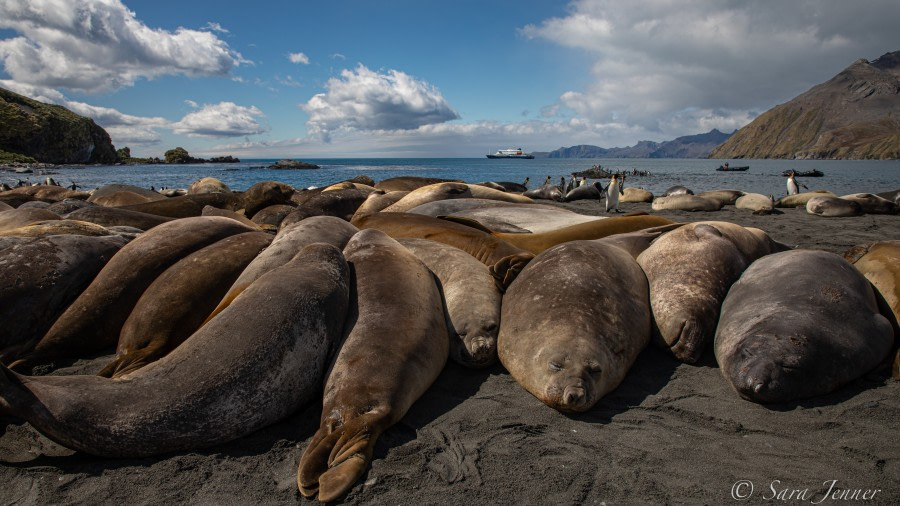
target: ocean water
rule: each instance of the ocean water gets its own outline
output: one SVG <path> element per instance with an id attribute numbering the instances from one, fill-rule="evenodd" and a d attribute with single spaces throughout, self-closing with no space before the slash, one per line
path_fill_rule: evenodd
<path id="1" fill-rule="evenodd" d="M 320 166 L 320 170 L 272 170 L 265 168 L 276 160 L 247 160 L 234 164 L 149 165 L 117 166 L 61 166 L 45 171 L 65 187 L 74 182 L 82 189 L 90 189 L 111 183 L 127 184 L 149 188 L 186 188 L 191 182 L 204 177 L 217 177 L 234 190 L 243 190 L 260 181 L 274 180 L 300 188 L 325 185 L 365 174 L 377 181 L 397 176 L 409 175 L 462 180 L 471 183 L 486 181 L 509 181 L 521 183 L 526 177 L 530 178 L 530 188 L 540 186 L 548 175 L 555 184 L 561 177 L 597 164 L 611 171 L 650 171 L 648 176 L 626 176 L 626 187 L 641 187 L 659 195 L 673 185 L 684 185 L 696 192 L 718 189 L 734 189 L 778 196 L 785 194 L 785 178 L 780 174 L 789 168 L 798 171 L 817 169 L 825 173 L 823 178 L 797 178 L 811 190 L 826 189 L 839 195 L 864 192 L 875 193 L 900 189 L 900 161 L 782 160 L 640 159 L 533 159 L 441 158 L 418 159 L 412 158 L 361 158 L 357 159 L 302 159 Z M 45 174 L 39 173 L 24 175 L 0 171 L 0 181 L 13 185 L 21 178 L 34 182 L 43 181 Z M 726 161 L 732 166 L 750 165 L 747 172 L 718 172 L 714 169 Z"/>

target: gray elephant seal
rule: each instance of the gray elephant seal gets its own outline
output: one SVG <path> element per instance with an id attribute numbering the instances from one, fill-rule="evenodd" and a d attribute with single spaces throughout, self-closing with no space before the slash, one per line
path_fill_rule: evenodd
<path id="1" fill-rule="evenodd" d="M 602 397 L 619 385 L 640 352 L 648 344 L 651 333 L 651 315 L 646 277 L 637 262 L 621 248 L 598 241 L 572 241 L 550 248 L 534 258 L 508 289 L 503 299 L 498 347 L 499 360 L 520 385 L 547 405 L 563 412 L 582 412 L 588 410 Z"/>
<path id="2" fill-rule="evenodd" d="M 298 487 L 305 497 L 317 495 L 320 502 L 329 502 L 343 495 L 367 469 L 374 453 L 376 441 L 385 430 L 400 421 L 410 407 L 432 384 L 445 366 L 448 354 L 447 330 L 437 285 L 431 272 L 411 252 L 379 230 L 364 230 L 355 235 L 344 249 L 354 273 L 355 298 L 351 295 L 351 308 L 345 328 L 345 338 L 328 374 L 324 390 L 321 424 L 304 451 L 298 467 Z"/>
<path id="3" fill-rule="evenodd" d="M 119 380 L 92 375 L 23 377 L 0 366 L 0 412 L 23 418 L 43 434 L 66 447 L 98 456 L 131 458 L 206 447 L 230 441 L 287 417 L 313 400 L 320 390 L 330 355 L 339 340 L 348 305 L 349 269 L 338 249 L 327 245 L 311 245 L 289 263 L 259 279 L 231 307 L 169 355 Z"/>
<path id="4" fill-rule="evenodd" d="M 501 296 L 487 267 L 470 255 L 456 248 L 438 242 L 415 238 L 401 238 L 397 241 L 409 250 L 430 269 L 439 279 L 448 318 L 448 329 L 450 333 L 450 358 L 464 367 L 478 369 L 488 367 L 497 361 L 496 343 L 500 320 Z"/>
<path id="5" fill-rule="evenodd" d="M 891 200 L 886 199 L 882 197 L 868 193 L 859 193 L 841 196 L 842 199 L 849 200 L 858 203 L 864 213 L 871 214 L 896 214 L 900 213 L 900 205 Z"/>
<path id="6" fill-rule="evenodd" d="M 677 185 L 669 188 L 660 196 L 665 197 L 683 195 L 694 195 L 693 191 L 686 187 L 681 185 Z"/>
<path id="7" fill-rule="evenodd" d="M 862 208 L 858 202 L 837 197 L 819 196 L 809 199 L 806 205 L 806 210 L 808 214 L 826 217 L 850 217 L 859 216 L 863 214 Z"/>
<path id="8" fill-rule="evenodd" d="M 564 201 L 565 197 L 558 186 L 548 183 L 531 190 L 526 191 L 521 195 L 533 199 L 539 199 L 559 201 Z"/>
<path id="9" fill-rule="evenodd" d="M 713 340 L 722 302 L 731 286 L 754 260 L 770 252 L 769 242 L 738 225 L 726 222 L 711 221 L 688 224 L 662 236 L 637 257 L 637 261 L 644 270 L 650 285 L 650 301 L 655 323 L 654 332 L 679 361 L 695 364 L 710 346 Z"/>
<path id="10" fill-rule="evenodd" d="M 779 198 L 775 203 L 775 207 L 782 208 L 786 208 L 805 207 L 807 203 L 811 198 L 819 196 L 827 196 L 838 197 L 830 191 L 820 190 L 815 191 L 800 193 Z"/>
<path id="11" fill-rule="evenodd" d="M 734 205 L 738 199 L 746 193 L 742 191 L 733 189 L 723 189 L 719 190 L 716 190 L 701 192 L 698 196 L 715 200 L 722 202 L 723 205 Z"/>
<path id="12" fill-rule="evenodd" d="M 828 393 L 870 371 L 887 357 L 894 339 L 893 329 L 888 320 L 879 313 L 872 287 L 862 274 L 845 260 L 831 253 L 812 250 L 794 250 L 769 255 L 754 262 L 728 292 L 722 307 L 715 339 L 715 354 L 723 375 L 742 398 L 759 403 L 781 403 Z"/>
<path id="13" fill-rule="evenodd" d="M 651 206 L 652 210 L 679 210 L 692 212 L 703 211 L 707 212 L 720 210 L 724 205 L 721 201 L 689 194 L 676 194 L 678 195 L 658 197 L 653 199 Z"/>

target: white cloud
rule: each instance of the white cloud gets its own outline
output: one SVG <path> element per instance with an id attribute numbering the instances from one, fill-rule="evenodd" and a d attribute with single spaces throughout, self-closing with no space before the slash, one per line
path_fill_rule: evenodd
<path id="1" fill-rule="evenodd" d="M 221 102 L 217 104 L 207 104 L 197 111 L 189 113 L 180 120 L 172 125 L 173 132 L 177 134 L 184 134 L 194 137 L 233 137 L 258 134 L 268 131 L 267 127 L 260 125 L 255 118 L 264 116 L 263 112 L 254 106 L 247 107 L 237 105 L 231 102 Z"/>
<path id="2" fill-rule="evenodd" d="M 208 22 L 205 28 L 209 30 L 218 32 L 223 33 L 230 33 L 228 29 L 223 28 L 219 23 L 213 22 Z"/>
<path id="3" fill-rule="evenodd" d="M 307 55 L 301 52 L 296 53 L 289 53 L 288 56 L 289 61 L 296 64 L 302 64 L 306 65 L 310 63 L 310 61 Z"/>
<path id="4" fill-rule="evenodd" d="M 211 32 L 181 28 L 173 32 L 148 27 L 118 0 L 0 0 L 0 28 L 11 29 L 23 35 L 0 41 L 0 58 L 7 73 L 17 82 L 46 87 L 61 87 L 84 92 L 98 92 L 132 85 L 139 78 L 153 78 L 166 75 L 225 76 L 234 68 L 247 61 Z"/>
<path id="5" fill-rule="evenodd" d="M 873 59 L 886 52 L 900 49 L 900 34 L 895 25 L 900 16 L 900 4 L 894 0 L 862 0 L 856 3 L 834 0 L 812 2 L 751 0 L 743 2 L 727 2 L 651 0 L 624 2 L 609 0 L 576 0 L 569 5 L 569 15 L 522 27 L 521 33 L 530 38 L 545 39 L 566 47 L 584 50 L 595 59 L 589 85 L 563 93 L 557 103 L 543 111 L 555 114 L 557 104 L 590 121 L 636 125 L 642 129 L 679 135 L 707 131 L 712 125 L 730 131 L 731 126 L 741 126 L 758 114 L 801 93 L 831 77 L 860 57 Z M 673 131 L 667 129 L 679 127 L 687 130 Z"/>
<path id="6" fill-rule="evenodd" d="M 340 130 L 410 130 L 425 125 L 445 122 L 459 118 L 458 112 L 452 109 L 441 94 L 434 86 L 396 70 L 390 70 L 385 74 L 379 74 L 361 64 L 354 70 L 342 70 L 340 79 L 331 77 L 325 85 L 327 92 L 313 96 L 302 108 L 310 117 L 307 123 L 309 133 L 327 139 L 331 133 Z"/>

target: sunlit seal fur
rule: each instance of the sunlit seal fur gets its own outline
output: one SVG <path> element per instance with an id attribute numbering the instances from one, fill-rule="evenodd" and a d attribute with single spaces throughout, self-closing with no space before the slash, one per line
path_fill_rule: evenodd
<path id="1" fill-rule="evenodd" d="M 812 250 L 793 250 L 765 256 L 752 264 L 730 290 L 723 304 L 715 339 L 715 354 L 723 375 L 742 398 L 761 403 L 781 403 L 828 393 L 868 372 L 886 358 L 894 339 L 892 325 L 879 313 L 872 286 L 861 273 L 845 260 L 831 253 Z"/>
<path id="2" fill-rule="evenodd" d="M 622 249 L 597 241 L 572 241 L 547 250 L 532 261 L 509 288 L 503 299 L 498 347 L 499 360 L 520 385 L 550 407 L 566 412 L 582 412 L 591 408 L 598 400 L 618 386 L 641 351 L 649 341 L 651 333 L 651 317 L 646 277 L 634 259 Z"/>
<path id="3" fill-rule="evenodd" d="M 0 232 L 0 236 L 42 237 L 56 235 L 69 235 L 102 236 L 113 235 L 114 232 L 103 226 L 84 221 L 68 219 L 61 219 L 59 220 L 49 220 L 36 222 L 14 229 Z"/>
<path id="4" fill-rule="evenodd" d="M 445 216 L 466 218 L 475 220 L 495 232 L 524 233 L 542 233 L 561 229 L 574 225 L 607 219 L 607 217 L 586 215 L 573 212 L 559 207 L 537 204 L 513 205 L 481 207 L 469 210 L 449 213 Z"/>
<path id="5" fill-rule="evenodd" d="M 175 218 L 167 217 L 133 210 L 118 208 L 99 206 L 86 207 L 76 210 L 66 215 L 69 219 L 85 221 L 104 226 L 128 226 L 137 228 L 145 231 L 158 225 L 174 220 Z"/>
<path id="6" fill-rule="evenodd" d="M 839 197 L 818 196 L 810 199 L 806 205 L 806 210 L 808 214 L 826 217 L 852 217 L 864 214 L 861 205 L 853 200 L 843 199 Z"/>
<path id="7" fill-rule="evenodd" d="M 620 198 L 620 203 L 648 203 L 653 201 L 654 195 L 649 191 L 641 188 L 627 187 L 624 189 L 624 193 Z"/>
<path id="8" fill-rule="evenodd" d="M 434 277 L 424 264 L 402 246 L 379 230 L 362 230 L 348 244 L 344 252 L 353 269 L 355 297 L 351 296 L 351 311 L 345 327 L 345 338 L 328 374 L 324 391 L 321 424 L 304 451 L 298 467 L 298 486 L 304 496 L 318 495 L 320 503 L 335 500 L 352 487 L 368 468 L 380 434 L 403 418 L 409 408 L 432 384 L 445 366 L 448 354 L 448 340 L 441 300 Z"/>
<path id="9" fill-rule="evenodd" d="M 865 214 L 898 214 L 900 211 L 900 206 L 891 200 L 886 199 L 882 197 L 868 193 L 858 193 L 841 196 L 842 199 L 849 200 L 858 203 Z"/>
<path id="10" fill-rule="evenodd" d="M 682 195 L 692 195 L 695 193 L 690 189 L 681 185 L 677 185 L 669 188 L 660 196 L 662 197 L 666 197 Z"/>
<path id="11" fill-rule="evenodd" d="M 404 191 L 394 191 L 385 193 L 380 190 L 370 193 L 354 213 L 350 220 L 352 223 L 365 216 L 379 212 L 402 199 L 402 198 L 410 192 Z"/>
<path id="12" fill-rule="evenodd" d="M 12 230 L 36 222 L 50 220 L 58 220 L 62 218 L 58 215 L 45 209 L 20 209 L 19 208 L 4 211 L 0 211 L 0 231 Z"/>
<path id="13" fill-rule="evenodd" d="M 74 301 L 43 336 L 31 335 L 31 342 L 35 348 L 24 347 L 18 366 L 22 367 L 60 358 L 72 358 L 83 357 L 115 345 L 122 326 L 142 293 L 164 270 L 188 254 L 226 237 L 254 230 L 231 219 L 219 217 L 197 217 L 173 221 L 157 226 L 126 245 L 109 261 L 83 293 Z"/>
<path id="14" fill-rule="evenodd" d="M 408 249 L 432 271 L 439 279 L 448 319 L 448 330 L 450 334 L 450 358 L 465 367 L 478 369 L 488 367 L 497 361 L 496 341 L 500 320 L 501 296 L 486 266 L 461 250 L 438 242 L 415 238 L 401 238 L 397 240 Z"/>
<path id="15" fill-rule="evenodd" d="M 191 183 L 187 190 L 187 194 L 214 193 L 231 192 L 230 187 L 222 181 L 213 177 L 204 177 Z"/>
<path id="16" fill-rule="evenodd" d="M 837 195 L 829 191 L 823 190 L 815 190 L 815 191 L 800 193 L 795 195 L 791 195 L 779 198 L 775 203 L 775 207 L 782 208 L 786 208 L 805 207 L 807 203 L 811 198 L 819 196 L 826 196 L 837 197 Z"/>
<path id="17" fill-rule="evenodd" d="M 374 185 L 375 188 L 386 192 L 399 191 L 412 191 L 418 188 L 436 183 L 451 182 L 462 183 L 463 181 L 456 179 L 431 178 L 414 176 L 400 176 L 386 179 L 378 182 Z"/>
<path id="18" fill-rule="evenodd" d="M 37 430 L 66 447 L 98 456 L 133 458 L 211 446 L 227 442 L 285 418 L 318 397 L 330 357 L 340 337 L 348 306 L 349 269 L 339 250 L 329 245 L 310 245 L 287 264 L 261 278 L 226 311 L 167 356 L 119 380 L 93 376 L 20 376 L 0 367 L 0 412 L 25 419 Z"/>
<path id="19" fill-rule="evenodd" d="M 718 211 L 723 207 L 723 203 L 719 200 L 694 195 L 679 194 L 672 196 L 654 197 L 651 207 L 654 211 L 669 210 L 677 210 L 693 212 L 702 211 L 708 212 L 713 211 Z"/>
<path id="20" fill-rule="evenodd" d="M 716 190 L 701 192 L 698 196 L 715 200 L 722 202 L 723 205 L 735 205 L 737 199 L 745 194 L 743 191 L 731 189 L 723 189 L 719 190 Z"/>
<path id="21" fill-rule="evenodd" d="M 142 294 L 122 327 L 116 349 L 116 357 L 98 374 L 108 377 L 116 377 L 126 374 L 162 357 L 187 339 L 201 325 L 243 270 L 272 240 L 272 235 L 262 232 L 246 232 L 228 237 L 196 251 L 180 260 L 163 272 Z"/>
<path id="22" fill-rule="evenodd" d="M 524 196 L 533 199 L 538 199 L 559 201 L 563 201 L 565 197 L 558 186 L 549 183 L 527 191 L 522 194 Z"/>
<path id="23" fill-rule="evenodd" d="M 673 221 L 662 217 L 646 215 L 626 216 L 589 221 L 542 233 L 522 234 L 494 233 L 494 236 L 525 250 L 536 254 L 558 244 L 575 240 L 587 240 L 598 239 L 612 235 L 640 230 L 674 223 Z"/>
<path id="24" fill-rule="evenodd" d="M 757 214 L 772 212 L 775 206 L 773 197 L 756 193 L 746 193 L 735 201 L 735 207 L 738 209 L 742 209 L 751 211 Z"/>

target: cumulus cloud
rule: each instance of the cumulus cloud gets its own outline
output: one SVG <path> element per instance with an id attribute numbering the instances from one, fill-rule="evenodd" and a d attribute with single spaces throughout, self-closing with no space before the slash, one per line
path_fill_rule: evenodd
<path id="1" fill-rule="evenodd" d="M 268 131 L 268 127 L 259 124 L 256 118 L 264 116 L 261 110 L 253 106 L 247 107 L 237 105 L 231 102 L 221 102 L 217 104 L 208 104 L 196 111 L 189 113 L 180 120 L 172 125 L 173 132 L 177 134 L 184 134 L 194 137 L 235 137 L 258 134 Z"/>
<path id="2" fill-rule="evenodd" d="M 292 63 L 299 64 L 303 64 L 305 65 L 311 63 L 307 55 L 301 52 L 296 53 L 289 53 L 288 58 Z"/>
<path id="3" fill-rule="evenodd" d="M 144 117 L 125 114 L 115 109 L 91 105 L 86 103 L 74 101 L 65 101 L 64 106 L 78 114 L 91 118 L 109 133 L 114 142 L 120 145 L 131 144 L 158 144 L 161 140 L 157 128 L 170 128 L 171 122 L 161 117 Z"/>
<path id="4" fill-rule="evenodd" d="M 900 18 L 900 4 L 892 0 L 863 0 L 853 4 L 838 0 L 811 2 L 754 0 L 743 2 L 727 2 L 648 0 L 621 3 L 613 0 L 578 0 L 570 3 L 568 15 L 521 28 L 521 33 L 530 38 L 543 39 L 588 52 L 594 60 L 589 86 L 564 93 L 546 112 L 556 112 L 554 106 L 561 106 L 589 120 L 637 125 L 651 132 L 678 126 L 694 133 L 705 126 L 741 126 L 754 116 L 831 77 L 860 57 L 873 59 L 898 47 L 896 20 Z"/>
<path id="5" fill-rule="evenodd" d="M 0 0 L 0 27 L 18 32 L 21 36 L 0 40 L 0 58 L 7 73 L 17 82 L 39 86 L 70 89 L 85 92 L 107 91 L 131 85 L 139 78 L 150 79 L 164 75 L 225 76 L 234 68 L 247 61 L 212 32 L 179 28 L 175 32 L 148 27 L 118 0 Z M 222 28 L 210 23 L 210 29 Z"/>
<path id="6" fill-rule="evenodd" d="M 425 125 L 440 123 L 460 118 L 458 113 L 452 109 L 442 95 L 434 86 L 396 70 L 389 70 L 384 74 L 377 73 L 360 64 L 355 70 L 342 70 L 340 78 L 330 78 L 325 85 L 328 92 L 316 95 L 300 107 L 310 115 L 307 124 L 309 133 L 327 139 L 332 132 L 342 130 L 410 130 Z"/>

